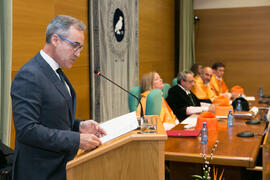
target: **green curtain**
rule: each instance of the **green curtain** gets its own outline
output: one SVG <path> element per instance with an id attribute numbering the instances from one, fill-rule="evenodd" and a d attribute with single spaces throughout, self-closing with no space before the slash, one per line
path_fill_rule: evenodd
<path id="1" fill-rule="evenodd" d="M 194 35 L 194 25 L 193 4 L 193 0 L 180 0 L 180 13 L 179 34 L 180 32 L 179 39 L 179 72 L 190 69 L 190 68 L 195 62 L 195 56 Z"/>
<path id="2" fill-rule="evenodd" d="M 7 145 L 11 144 L 10 143 L 10 137 L 11 131 L 10 133 L 11 125 L 11 107 L 10 88 L 11 82 L 12 52 L 12 0 L 1 0 L 0 3 L 0 17 L 1 21 L 0 26 L 0 59 L 1 63 L 0 72 L 0 94 L 1 92 L 0 101 L 0 138 L 3 143 Z"/>

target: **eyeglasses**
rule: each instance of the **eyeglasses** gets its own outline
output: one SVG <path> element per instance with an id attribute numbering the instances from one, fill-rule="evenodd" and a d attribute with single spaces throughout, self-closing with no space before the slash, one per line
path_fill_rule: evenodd
<path id="1" fill-rule="evenodd" d="M 63 40 L 70 43 L 72 45 L 74 52 L 78 51 L 79 49 L 81 51 L 84 47 L 84 46 L 77 42 L 73 42 L 67 39 L 62 36 L 57 34 L 57 36 L 61 38 Z"/>
<path id="2" fill-rule="evenodd" d="M 185 82 L 192 83 L 195 81 L 193 80 L 184 80 Z"/>

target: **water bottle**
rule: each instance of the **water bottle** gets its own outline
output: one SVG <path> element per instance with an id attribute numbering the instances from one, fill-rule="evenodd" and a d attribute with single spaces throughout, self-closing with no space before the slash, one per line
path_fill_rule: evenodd
<path id="1" fill-rule="evenodd" d="M 262 98 L 263 94 L 263 90 L 261 85 L 259 88 L 259 97 Z"/>
<path id="2" fill-rule="evenodd" d="M 208 143 L 208 134 L 207 123 L 205 122 L 203 122 L 203 126 L 201 130 L 201 143 Z"/>
<path id="3" fill-rule="evenodd" d="M 233 125 L 233 120 L 234 118 L 232 114 L 232 110 L 229 110 L 229 111 L 227 119 L 227 125 L 228 127 L 232 127 Z"/>
<path id="4" fill-rule="evenodd" d="M 238 99 L 236 105 L 236 109 L 234 110 L 238 111 L 242 111 L 242 106 L 241 101 L 242 100 Z"/>

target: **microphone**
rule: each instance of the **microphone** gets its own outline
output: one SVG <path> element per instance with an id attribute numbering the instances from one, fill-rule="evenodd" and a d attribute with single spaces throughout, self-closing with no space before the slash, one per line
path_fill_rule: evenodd
<path id="1" fill-rule="evenodd" d="M 140 115 L 142 123 L 144 118 L 143 107 L 139 98 L 134 95 L 122 87 L 111 80 L 105 76 L 99 71 L 98 70 L 94 70 L 94 73 L 98 76 L 100 76 L 109 81 L 113 84 L 120 88 L 121 89 L 126 92 L 130 95 L 134 97 L 139 103 L 141 108 L 141 113 Z"/>

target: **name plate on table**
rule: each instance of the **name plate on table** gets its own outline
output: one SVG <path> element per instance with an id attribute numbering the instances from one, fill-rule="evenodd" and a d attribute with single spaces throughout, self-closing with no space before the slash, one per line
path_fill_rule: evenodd
<path id="1" fill-rule="evenodd" d="M 253 113 L 249 111 L 242 111 L 240 112 L 234 112 L 234 115 L 235 119 L 243 119 L 247 120 L 248 119 L 252 119 L 253 115 Z"/>
<path id="2" fill-rule="evenodd" d="M 257 99 L 253 96 L 245 96 L 244 98 L 248 101 L 255 101 Z"/>
<path id="3" fill-rule="evenodd" d="M 120 136 L 134 130 L 138 127 L 138 123 L 136 115 L 136 112 L 133 112 L 126 114 L 116 118 L 110 120 L 100 124 L 101 127 L 106 131 L 107 135 L 105 136 L 100 138 L 100 139 L 102 142 L 103 143 L 107 142 Z"/>

